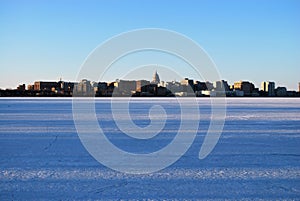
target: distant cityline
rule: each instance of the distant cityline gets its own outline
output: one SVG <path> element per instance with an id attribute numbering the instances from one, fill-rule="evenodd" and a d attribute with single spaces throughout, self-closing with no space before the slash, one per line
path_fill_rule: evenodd
<path id="1" fill-rule="evenodd" d="M 275 88 L 275 82 L 266 81 L 262 82 L 260 88 L 256 88 L 254 84 L 248 81 L 236 81 L 233 85 L 229 85 L 227 81 L 223 80 L 212 82 L 208 81 L 204 82 L 186 78 L 180 81 L 181 82 L 173 81 L 169 82 L 161 81 L 156 70 L 151 81 L 145 80 L 117 80 L 113 82 L 96 82 L 85 79 L 79 82 L 66 82 L 61 80 L 57 82 L 37 81 L 32 85 L 25 86 L 25 84 L 20 85 L 15 89 L 0 90 L 0 97 L 63 97 L 82 96 L 111 97 L 126 97 L 130 96 L 135 97 L 172 97 L 176 96 L 187 97 L 217 97 L 221 96 L 234 97 L 300 97 L 300 81 L 298 84 L 298 92 L 294 91 L 288 91 L 286 87 L 279 86 Z"/>

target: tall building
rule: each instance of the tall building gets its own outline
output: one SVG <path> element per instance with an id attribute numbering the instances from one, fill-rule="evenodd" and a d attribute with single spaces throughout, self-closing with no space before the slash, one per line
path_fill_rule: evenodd
<path id="1" fill-rule="evenodd" d="M 86 79 L 83 79 L 82 81 L 77 84 L 74 85 L 74 91 L 76 95 L 85 95 L 83 96 L 89 95 L 93 95 L 94 93 L 94 91 L 90 81 Z"/>
<path id="2" fill-rule="evenodd" d="M 244 92 L 244 96 L 252 96 L 252 93 L 255 87 L 253 86 L 255 85 L 247 81 L 237 81 L 239 82 L 235 82 L 234 85 L 234 90 L 239 90 Z"/>
<path id="3" fill-rule="evenodd" d="M 298 84 L 298 91 L 300 94 L 300 81 Z"/>
<path id="4" fill-rule="evenodd" d="M 267 93 L 268 96 L 275 96 L 275 83 L 273 82 L 269 82 L 270 81 L 266 82 L 262 82 L 261 85 L 261 90 Z"/>
<path id="5" fill-rule="evenodd" d="M 152 82 L 150 83 L 155 84 L 159 84 L 160 83 L 160 79 L 158 74 L 156 70 L 153 76 Z"/>

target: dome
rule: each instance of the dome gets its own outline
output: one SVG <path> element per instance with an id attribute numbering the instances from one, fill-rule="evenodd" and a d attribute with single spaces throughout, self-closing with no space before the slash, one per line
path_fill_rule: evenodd
<path id="1" fill-rule="evenodd" d="M 160 84 L 160 79 L 158 74 L 156 70 L 153 76 L 152 83 L 158 84 L 159 82 Z"/>

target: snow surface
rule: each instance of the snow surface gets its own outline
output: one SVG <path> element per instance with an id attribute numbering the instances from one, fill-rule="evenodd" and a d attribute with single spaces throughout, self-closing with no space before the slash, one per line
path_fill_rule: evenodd
<path id="1" fill-rule="evenodd" d="M 189 150 L 177 162 L 163 170 L 152 174 L 131 175 L 114 171 L 98 163 L 85 149 L 81 143 L 75 129 L 72 113 L 72 99 L 33 98 L 1 98 L 0 106 L 0 200 L 197 200 L 300 200 L 300 99 L 293 98 L 271 99 L 255 98 L 227 99 L 227 115 L 223 133 L 217 145 L 211 154 L 203 160 L 198 160 L 198 154 L 210 121 L 210 100 L 206 98 L 199 98 L 200 118 L 198 135 Z M 180 107 L 175 99 L 158 98 L 154 99 L 132 99 L 130 106 L 130 113 L 133 120 L 138 126 L 145 127 L 150 123 L 148 116 L 149 108 L 154 105 L 160 105 L 165 108 L 168 118 L 163 132 L 149 140 L 135 140 L 121 133 L 114 123 L 110 108 L 110 99 L 106 98 L 96 99 L 96 110 L 100 125 L 108 137 L 115 145 L 124 150 L 135 153 L 147 153 L 159 150 L 172 141 L 178 129 L 180 121 Z"/>

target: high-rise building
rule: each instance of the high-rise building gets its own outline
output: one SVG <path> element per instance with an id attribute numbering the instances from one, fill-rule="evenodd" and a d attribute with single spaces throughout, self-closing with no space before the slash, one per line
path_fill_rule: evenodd
<path id="1" fill-rule="evenodd" d="M 150 83 L 155 84 L 159 84 L 160 83 L 160 79 L 158 74 L 156 70 L 153 76 L 152 82 Z"/>
<path id="2" fill-rule="evenodd" d="M 94 91 L 90 81 L 86 79 L 83 79 L 82 81 L 77 84 L 74 85 L 74 91 L 76 95 L 93 95 L 94 93 Z"/>
<path id="3" fill-rule="evenodd" d="M 300 94 L 300 81 L 298 84 L 298 91 Z"/>
<path id="4" fill-rule="evenodd" d="M 268 96 L 275 96 L 275 84 L 276 83 L 272 82 L 266 81 L 268 82 L 262 82 L 261 85 L 261 90 L 267 93 Z"/>
<path id="5" fill-rule="evenodd" d="M 237 81 L 239 82 L 235 82 L 234 85 L 234 90 L 238 90 L 243 91 L 245 96 L 252 96 L 252 93 L 255 87 L 253 86 L 255 85 L 247 81 Z"/>

